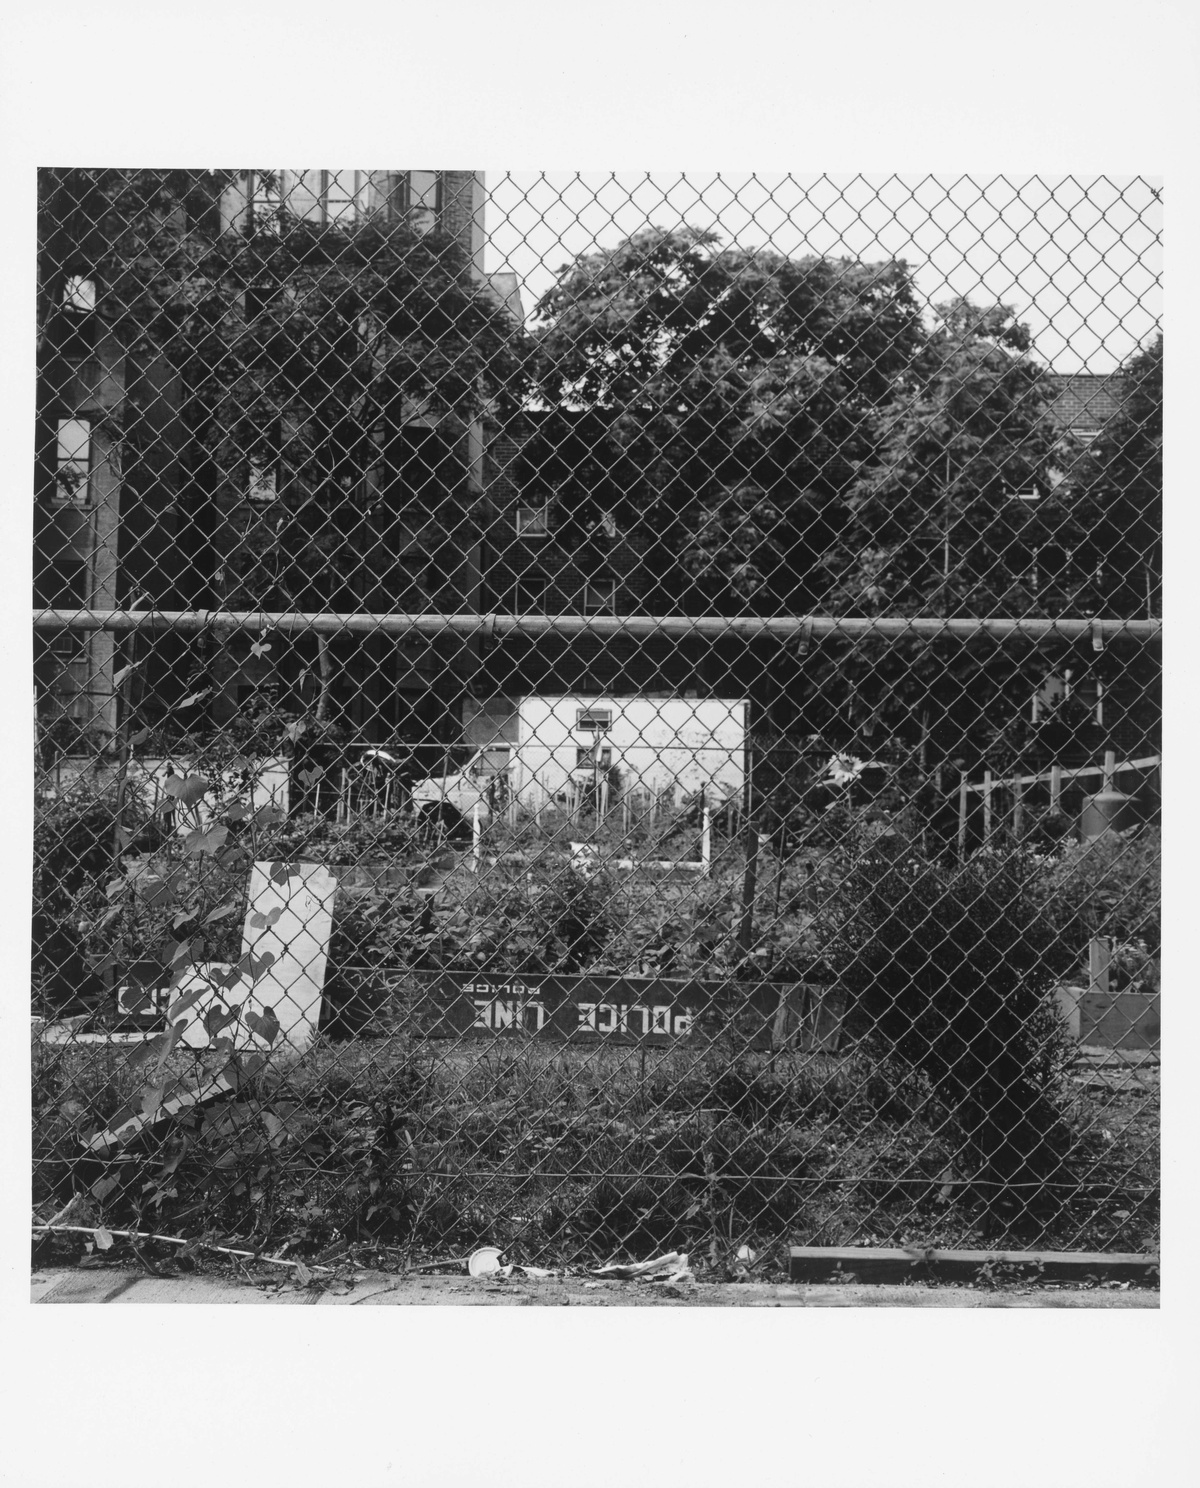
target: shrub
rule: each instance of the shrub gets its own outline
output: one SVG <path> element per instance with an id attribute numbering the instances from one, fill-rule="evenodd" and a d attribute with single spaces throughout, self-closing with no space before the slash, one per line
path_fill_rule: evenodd
<path id="1" fill-rule="evenodd" d="M 1070 956 L 1039 896 L 1036 872 L 1026 857 L 1016 854 L 982 854 L 955 866 L 926 860 L 901 838 L 884 837 L 861 858 L 846 880 L 830 953 L 852 998 L 847 1018 L 852 1030 L 884 1052 L 924 1071 L 981 1162 L 981 1182 L 1000 1207 L 1011 1210 L 1024 1183 L 1039 1185 L 1061 1174 L 1069 1139 L 1058 1105 L 1057 1086 L 1066 1055 L 1064 1035 L 1047 996 Z"/>
<path id="2" fill-rule="evenodd" d="M 1047 907 L 1061 935 L 1077 957 L 1085 954 L 1089 939 L 1100 936 L 1141 947 L 1153 958 L 1160 953 L 1161 877 L 1161 834 L 1157 829 L 1145 828 L 1129 833 L 1110 833 L 1090 842 L 1070 846 L 1047 870 L 1044 883 Z"/>

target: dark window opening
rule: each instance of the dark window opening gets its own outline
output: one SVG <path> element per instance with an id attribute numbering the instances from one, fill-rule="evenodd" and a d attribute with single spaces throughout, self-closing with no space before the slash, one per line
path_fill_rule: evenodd
<path id="1" fill-rule="evenodd" d="M 598 578 L 589 581 L 585 584 L 583 596 L 583 606 L 585 613 L 614 613 L 616 606 L 617 582 L 612 578 Z"/>
<path id="2" fill-rule="evenodd" d="M 510 595 L 510 612 L 516 615 L 545 612 L 549 585 L 548 579 L 544 575 L 530 574 L 524 576 L 515 583 Z"/>

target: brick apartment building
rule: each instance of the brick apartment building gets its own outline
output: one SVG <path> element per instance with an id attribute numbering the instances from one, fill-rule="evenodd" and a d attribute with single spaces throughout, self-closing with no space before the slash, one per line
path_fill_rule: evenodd
<path id="1" fill-rule="evenodd" d="M 43 171 L 39 218 L 39 350 L 34 602 L 38 606 L 103 610 L 125 607 L 196 610 L 224 608 L 222 574 L 245 532 L 277 509 L 282 476 L 251 458 L 240 499 L 221 505 L 193 434 L 194 413 L 177 367 L 152 347 L 114 334 L 102 271 L 112 229 L 111 206 L 94 171 Z M 411 398 L 378 435 L 377 448 L 354 475 L 363 502 L 396 501 L 388 522 L 386 571 L 361 574 L 361 587 L 340 607 L 358 610 L 480 609 L 480 517 L 486 482 L 483 420 L 435 413 Z M 304 223 L 348 229 L 394 223 L 453 242 L 468 275 L 520 320 L 514 276 L 483 274 L 485 181 L 478 171 L 277 170 L 175 173 L 190 178 L 171 208 L 180 228 L 215 240 Z M 345 724 L 365 738 L 451 736 L 478 664 L 478 646 L 369 636 L 341 644 L 332 699 Z M 63 632 L 39 643 L 35 666 L 41 717 L 106 748 L 119 722 L 116 676 L 124 661 L 111 634 Z M 271 657 L 250 650 L 254 637 L 236 637 L 207 658 L 205 713 L 214 728 L 237 714 L 246 697 L 272 675 L 288 684 L 312 659 L 279 644 Z M 169 717 L 194 687 L 198 646 L 187 638 L 159 633 L 141 659 L 138 712 L 150 723 Z M 191 729 L 205 726 L 194 709 L 183 721 Z M 174 288 L 188 289 L 186 263 Z"/>

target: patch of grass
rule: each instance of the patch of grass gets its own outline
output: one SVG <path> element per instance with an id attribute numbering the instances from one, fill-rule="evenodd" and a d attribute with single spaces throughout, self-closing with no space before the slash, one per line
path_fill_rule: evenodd
<path id="1" fill-rule="evenodd" d="M 84 1191 L 109 1225 L 194 1235 L 209 1230 L 309 1258 L 345 1243 L 413 1259 L 439 1258 L 491 1242 L 524 1259 L 558 1264 L 679 1248 L 719 1267 L 743 1241 L 783 1256 L 787 1243 L 969 1245 L 982 1239 L 986 1203 L 955 1165 L 961 1160 L 945 1112 L 919 1075 L 900 1075 L 863 1053 L 729 1056 L 717 1043 L 673 1050 L 552 1046 L 530 1041 L 446 1044 L 394 1035 L 338 1044 L 322 1036 L 287 1075 L 164 1128 L 115 1162 L 80 1161 L 79 1136 L 112 1116 L 137 1092 L 141 1072 L 128 1069 L 128 1049 L 35 1050 L 35 1196 L 46 1215 L 75 1191 Z M 1011 1231 L 1013 1242 L 1137 1250 L 1156 1243 L 1157 1141 L 1153 1101 L 1130 1106 L 1121 1125 L 1114 1101 L 1083 1091 L 1073 1114 L 1082 1134 L 1073 1167 L 1093 1185 L 1072 1197 L 1048 1227 Z"/>

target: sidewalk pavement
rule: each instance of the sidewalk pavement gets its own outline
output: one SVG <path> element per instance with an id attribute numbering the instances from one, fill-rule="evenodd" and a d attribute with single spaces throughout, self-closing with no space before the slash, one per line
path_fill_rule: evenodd
<path id="1" fill-rule="evenodd" d="M 32 1303 L 140 1304 L 187 1303 L 271 1305 L 563 1306 L 908 1307 L 1155 1309 L 1160 1306 L 1160 1292 L 1121 1284 L 1088 1288 L 1039 1286 L 993 1289 L 939 1285 L 807 1285 L 759 1283 L 673 1284 L 588 1279 L 582 1276 L 518 1282 L 456 1276 L 398 1275 L 368 1271 L 300 1287 L 290 1273 L 245 1281 L 229 1274 L 154 1276 L 135 1270 L 105 1267 L 40 1269 L 32 1274 Z"/>

